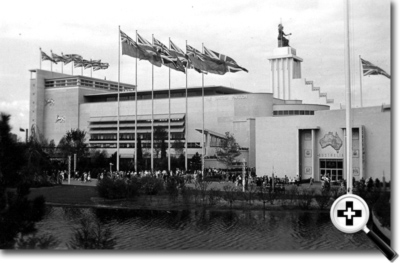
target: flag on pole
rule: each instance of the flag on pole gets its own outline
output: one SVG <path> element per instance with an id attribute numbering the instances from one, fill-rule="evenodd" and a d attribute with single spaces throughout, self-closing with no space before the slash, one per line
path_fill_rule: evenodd
<path id="1" fill-rule="evenodd" d="M 154 44 L 155 48 L 156 46 L 157 51 L 160 55 L 162 64 L 172 69 L 185 73 L 185 69 L 181 61 L 179 60 L 177 56 L 172 55 L 169 49 L 161 42 L 155 38 L 153 36 Z"/>
<path id="2" fill-rule="evenodd" d="M 100 66 L 101 62 L 101 60 L 91 60 L 92 66 L 92 67 L 99 66 Z"/>
<path id="3" fill-rule="evenodd" d="M 52 59 L 54 58 L 52 58 L 45 53 L 46 52 L 41 51 L 41 55 L 42 61 L 48 60 L 56 64 L 58 63 Z"/>
<path id="4" fill-rule="evenodd" d="M 248 72 L 248 70 L 238 65 L 235 60 L 234 60 L 230 57 L 217 52 L 211 50 L 204 47 L 204 54 L 208 56 L 221 61 L 225 63 L 226 65 L 227 71 L 230 72 L 234 73 L 239 71 L 243 71 Z"/>
<path id="5" fill-rule="evenodd" d="M 121 43 L 122 49 L 122 55 L 126 55 L 137 58 L 142 59 L 146 59 L 144 52 L 135 41 L 122 31 L 120 30 Z"/>
<path id="6" fill-rule="evenodd" d="M 64 55 L 63 56 L 64 60 L 65 60 L 64 64 L 67 64 L 73 61 L 76 62 L 81 62 L 83 59 L 83 57 L 79 55 L 75 54 L 66 54 Z"/>
<path id="7" fill-rule="evenodd" d="M 148 41 L 142 37 L 138 34 L 137 33 L 138 40 L 138 44 L 144 52 L 144 54 L 146 57 L 145 59 L 149 61 L 152 64 L 158 67 L 161 67 L 162 63 L 161 61 L 161 57 L 158 53 L 156 48 Z"/>
<path id="8" fill-rule="evenodd" d="M 66 65 L 73 61 L 73 60 L 69 55 L 65 55 L 62 53 L 61 53 L 63 58 L 63 62 L 65 66 Z"/>
<path id="9" fill-rule="evenodd" d="M 181 49 L 170 40 L 170 50 L 169 50 L 172 55 L 177 57 L 182 63 L 186 68 L 189 68 L 189 62 L 186 55 L 185 54 Z"/>
<path id="10" fill-rule="evenodd" d="M 391 78 L 389 74 L 384 71 L 384 70 L 377 66 L 361 58 L 360 57 L 362 64 L 363 70 L 363 74 L 364 76 L 373 75 L 383 75 L 390 79 Z"/>
<path id="11" fill-rule="evenodd" d="M 94 65 L 92 65 L 92 61 L 90 60 L 91 61 L 87 60 L 82 60 L 83 66 L 86 70 L 86 68 L 90 68 Z"/>
<path id="12" fill-rule="evenodd" d="M 74 68 L 80 67 L 84 67 L 84 65 L 83 60 L 74 59 L 73 62 L 74 60 Z"/>
<path id="13" fill-rule="evenodd" d="M 224 75 L 227 71 L 227 69 L 225 65 L 226 64 L 221 61 L 213 58 L 203 54 L 199 51 L 191 46 L 187 45 L 187 54 L 189 58 L 195 69 L 197 68 L 197 69 L 211 73 L 220 75 Z"/>
<path id="14" fill-rule="evenodd" d="M 102 69 L 107 69 L 109 67 L 109 63 L 101 63 L 94 65 L 93 68 L 94 71 Z"/>
<path id="15" fill-rule="evenodd" d="M 64 62 L 64 60 L 63 56 L 60 56 L 56 54 L 51 51 L 52 59 L 56 62 Z"/>

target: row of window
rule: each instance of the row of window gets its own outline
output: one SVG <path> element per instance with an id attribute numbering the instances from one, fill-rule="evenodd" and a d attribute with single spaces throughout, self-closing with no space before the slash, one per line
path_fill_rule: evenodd
<path id="1" fill-rule="evenodd" d="M 117 140 L 117 135 L 115 134 L 92 134 L 90 137 L 91 142 L 92 141 L 99 140 Z M 133 133 L 129 133 L 131 134 L 120 134 L 120 140 L 134 140 L 135 138 L 135 134 Z M 184 139 L 184 133 L 171 133 L 171 139 Z M 151 135 L 150 133 L 147 133 L 143 134 L 138 134 L 142 140 L 151 140 Z"/>
<path id="2" fill-rule="evenodd" d="M 314 111 L 308 110 L 282 110 L 280 111 L 273 111 L 273 115 L 305 115 L 314 115 Z"/>
<path id="3" fill-rule="evenodd" d="M 76 86 L 91 87 L 104 89 L 111 90 L 118 90 L 118 85 L 104 82 L 101 82 L 83 79 L 67 79 L 65 80 L 46 80 L 45 85 L 46 88 L 55 87 L 65 87 Z M 127 86 L 120 85 L 120 90 L 131 89 L 130 87 L 125 87 Z"/>
<path id="4" fill-rule="evenodd" d="M 117 148 L 117 144 L 115 143 L 93 143 L 95 144 L 91 144 L 90 147 L 95 148 Z M 120 148 L 135 148 L 135 144 L 133 143 L 120 143 Z M 188 149 L 195 148 L 201 148 L 200 145 L 200 143 L 188 143 Z M 143 148 L 147 149 L 151 149 L 151 143 L 141 143 L 142 147 Z M 171 148 L 175 148 L 177 146 L 180 148 L 184 148 L 184 143 L 180 145 L 176 145 L 172 144 L 170 146 Z M 153 148 L 161 148 L 161 144 L 159 143 L 154 143 Z M 168 144 L 166 144 L 166 148 L 168 148 Z"/>
<path id="5" fill-rule="evenodd" d="M 97 125 L 110 125 L 108 124 L 116 125 L 117 123 L 116 119 L 115 121 L 103 121 L 101 122 L 91 121 L 90 124 Z M 167 125 L 168 123 L 168 119 L 154 119 L 153 122 L 156 123 L 164 123 Z M 124 121 L 126 120 L 122 121 L 120 119 L 120 124 L 130 124 L 134 125 L 135 123 L 135 121 L 134 120 Z M 150 123 L 151 125 L 151 119 L 147 119 L 149 120 L 138 120 L 138 124 L 143 124 Z M 180 119 L 174 118 L 172 118 L 170 119 L 172 123 L 175 122 L 183 122 L 184 120 L 184 118 Z"/>

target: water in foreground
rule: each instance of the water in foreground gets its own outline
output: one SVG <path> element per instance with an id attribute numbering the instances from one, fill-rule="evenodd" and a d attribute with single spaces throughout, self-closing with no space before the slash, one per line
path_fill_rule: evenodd
<path id="1" fill-rule="evenodd" d="M 103 226 L 111 228 L 113 234 L 117 239 L 116 249 L 147 250 L 151 249 L 158 250 L 294 250 L 376 250 L 373 244 L 363 232 L 349 235 L 344 234 L 335 229 L 331 222 L 327 212 L 283 211 L 271 211 L 265 212 L 265 218 L 263 211 L 224 211 L 194 210 L 172 211 L 138 210 L 86 208 L 56 207 L 48 206 L 45 218 L 37 224 L 38 234 L 51 234 L 61 241 L 58 249 L 67 249 L 67 244 L 75 228 L 79 227 L 80 218 L 86 217 L 96 220 L 100 220 Z"/>

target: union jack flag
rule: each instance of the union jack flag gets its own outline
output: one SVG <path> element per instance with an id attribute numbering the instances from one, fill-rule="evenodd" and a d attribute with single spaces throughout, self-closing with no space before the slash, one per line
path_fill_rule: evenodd
<path id="1" fill-rule="evenodd" d="M 154 45 L 158 52 L 165 52 L 169 54 L 167 46 L 162 43 L 162 42 L 153 37 Z"/>
<path id="2" fill-rule="evenodd" d="M 66 65 L 74 60 L 68 55 L 63 55 L 65 54 L 61 53 L 63 58 L 63 62 L 65 66 Z"/>
<path id="3" fill-rule="evenodd" d="M 362 65 L 363 69 L 363 74 L 364 76 L 373 75 L 383 75 L 390 79 L 392 77 L 382 69 L 380 67 L 376 66 L 368 61 L 365 60 L 361 58 Z"/>
<path id="4" fill-rule="evenodd" d="M 48 60 L 56 64 L 58 63 L 54 60 L 44 52 L 42 50 L 41 52 L 41 57 L 42 61 Z"/>
<path id="5" fill-rule="evenodd" d="M 160 41 L 153 37 L 153 39 L 154 45 L 161 58 L 161 60 L 162 64 L 168 67 L 178 71 L 185 72 L 185 69 L 178 57 L 174 56 L 168 48 Z"/>
<path id="6" fill-rule="evenodd" d="M 88 60 L 82 60 L 82 63 L 85 69 L 88 68 L 92 67 L 93 66 L 91 60 L 90 61 Z"/>
<path id="7" fill-rule="evenodd" d="M 139 45 L 140 45 L 144 46 L 146 50 L 152 52 L 157 53 L 157 50 L 155 46 L 147 40 L 143 38 L 143 37 L 138 34 L 137 35 L 138 39 L 137 40 Z"/>
<path id="8" fill-rule="evenodd" d="M 137 35 L 138 41 L 138 45 L 140 48 L 141 52 L 143 52 L 144 59 L 148 60 L 150 63 L 156 66 L 161 67 L 162 63 L 161 57 L 157 51 L 156 47 L 149 42 L 138 34 Z"/>
<path id="9" fill-rule="evenodd" d="M 126 43 L 132 46 L 137 46 L 137 43 L 135 41 L 122 31 L 120 30 L 121 43 L 122 42 Z"/>
<path id="10" fill-rule="evenodd" d="M 92 66 L 93 67 L 97 66 L 101 64 L 101 60 L 91 60 Z"/>
<path id="11" fill-rule="evenodd" d="M 186 47 L 186 53 L 188 56 L 192 56 L 196 57 L 202 61 L 204 61 L 203 54 L 198 50 L 188 45 Z"/>
<path id="12" fill-rule="evenodd" d="M 181 49 L 170 40 L 170 52 L 173 56 L 177 57 L 180 61 L 181 63 L 182 61 L 183 66 L 187 68 L 191 68 L 190 64 L 186 55 Z"/>
<path id="13" fill-rule="evenodd" d="M 52 59 L 56 62 L 64 62 L 64 60 L 63 56 L 58 56 L 60 55 L 54 54 L 51 50 Z"/>
<path id="14" fill-rule="evenodd" d="M 79 60 L 75 61 L 74 59 L 74 68 L 80 67 L 84 67 L 84 65 L 83 60 L 77 61 Z"/>
<path id="15" fill-rule="evenodd" d="M 230 72 L 234 73 L 239 71 L 243 71 L 248 72 L 248 70 L 238 65 L 235 60 L 234 60 L 230 57 L 211 50 L 204 47 L 204 54 L 212 58 L 220 61 L 225 63 L 227 67 L 227 71 Z"/>
<path id="16" fill-rule="evenodd" d="M 107 69 L 109 67 L 109 63 L 98 63 L 100 64 L 93 65 L 93 71 L 94 71 L 102 69 Z"/>

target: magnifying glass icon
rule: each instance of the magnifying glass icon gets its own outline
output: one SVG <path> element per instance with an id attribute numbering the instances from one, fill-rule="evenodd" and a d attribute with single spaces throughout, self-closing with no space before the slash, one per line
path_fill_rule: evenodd
<path id="1" fill-rule="evenodd" d="M 373 232 L 368 229 L 366 225 L 368 221 L 370 212 L 368 206 L 364 200 L 360 197 L 356 195 L 350 194 L 346 194 L 336 199 L 331 208 L 330 212 L 331 220 L 337 229 L 345 233 L 350 234 L 363 230 L 367 235 L 377 246 L 386 257 L 392 262 L 398 257 L 397 253 L 393 250 L 380 238 Z"/>

